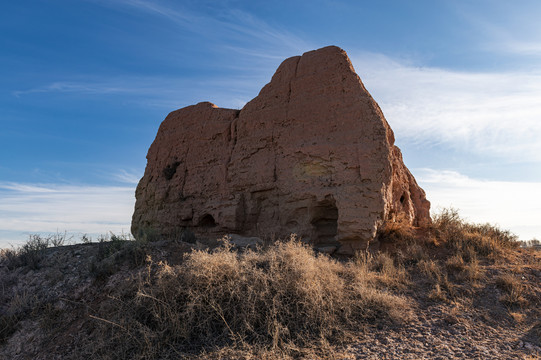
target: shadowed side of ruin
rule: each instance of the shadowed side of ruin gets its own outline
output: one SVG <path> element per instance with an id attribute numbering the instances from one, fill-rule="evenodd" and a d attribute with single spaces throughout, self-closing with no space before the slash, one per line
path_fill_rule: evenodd
<path id="1" fill-rule="evenodd" d="M 217 236 L 227 233 L 235 233 L 246 236 L 271 236 L 282 237 L 294 233 L 316 245 L 340 245 L 340 251 L 347 254 L 366 246 L 383 222 L 400 214 L 414 226 L 430 222 L 429 205 L 424 193 L 403 163 L 400 151 L 394 144 L 394 136 L 379 107 L 364 87 L 345 52 L 332 46 L 287 59 L 280 65 L 269 84 L 241 110 L 223 109 L 207 102 L 187 107 L 170 113 L 162 123 L 148 153 L 145 173 L 136 190 L 136 202 L 131 231 L 137 238 L 150 229 L 163 236 L 174 237 L 187 228 L 200 235 Z"/>

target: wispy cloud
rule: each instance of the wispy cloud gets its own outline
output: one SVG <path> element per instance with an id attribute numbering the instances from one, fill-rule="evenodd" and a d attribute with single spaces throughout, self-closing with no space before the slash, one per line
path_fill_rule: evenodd
<path id="1" fill-rule="evenodd" d="M 10 182 L 0 183 L 0 191 L 4 190 L 5 191 L 21 192 L 36 193 L 53 193 L 57 191 L 51 188 L 38 185 L 23 184 Z"/>
<path id="2" fill-rule="evenodd" d="M 134 203 L 134 186 L 125 186 L 121 187 L 105 186 L 34 184 L 11 183 L 0 183 L 0 247 L 5 247 L 9 243 L 15 243 L 26 237 L 27 233 L 52 233 L 57 231 L 75 233 L 103 234 L 109 231 L 118 232 L 129 232 Z"/>
<path id="3" fill-rule="evenodd" d="M 264 78 L 261 73 L 255 71 L 251 73 L 246 73 L 241 76 L 231 75 L 213 78 L 206 78 L 202 75 L 198 80 L 179 77 L 167 77 L 127 76 L 104 80 L 99 76 L 85 76 L 73 81 L 59 81 L 28 89 L 13 91 L 13 95 L 22 98 L 35 95 L 62 96 L 107 97 L 108 99 L 114 96 L 122 98 L 123 102 L 134 104 L 138 106 L 162 108 L 169 111 L 180 107 L 207 100 L 215 103 L 221 107 L 241 107 L 252 97 L 257 94 L 258 86 L 262 86 L 268 79 Z"/>
<path id="4" fill-rule="evenodd" d="M 212 78 L 203 71 L 197 74 L 181 72 L 177 75 L 173 72 L 166 76 L 125 75 L 112 78 L 87 74 L 68 76 L 62 79 L 25 89 L 16 89 L 11 93 L 18 97 L 34 95 L 48 95 L 123 96 L 123 101 L 146 106 L 162 107 L 170 109 L 205 100 L 211 101 L 222 107 L 240 107 L 257 94 L 261 87 L 270 80 L 273 71 L 284 58 L 312 49 L 314 46 L 295 34 L 276 25 L 272 25 L 249 13 L 236 9 L 214 4 L 212 12 L 205 12 L 189 9 L 188 4 L 181 4 L 177 2 L 134 0 L 114 0 L 110 1 L 90 0 L 100 5 L 122 11 L 139 13 L 159 19 L 166 26 L 172 27 L 180 34 L 190 34 L 206 43 L 206 49 L 216 57 L 224 59 L 219 65 L 220 69 L 230 69 L 227 75 L 213 73 Z M 169 58 L 176 58 L 175 54 L 169 54 Z"/>
<path id="5" fill-rule="evenodd" d="M 381 54 L 367 53 L 358 53 L 353 50 L 350 54 L 355 67 L 366 86 L 378 102 L 401 143 L 411 143 L 425 145 L 443 145 L 484 156 L 509 160 L 536 162 L 541 161 L 541 110 L 541 72 L 513 72 L 497 73 L 463 72 L 437 68 L 415 66 L 411 63 L 394 59 Z M 269 66 L 264 74 L 257 67 L 236 73 L 208 78 L 202 76 L 197 80 L 178 77 L 139 77 L 135 76 L 104 80 L 96 77 L 81 81 L 59 82 L 16 92 L 18 96 L 46 93 L 53 94 L 81 94 L 87 96 L 122 96 L 124 101 L 144 106 L 157 107 L 169 110 L 206 100 L 210 101 L 221 107 L 239 108 L 257 94 L 259 90 L 270 78 L 274 69 Z"/>
<path id="6" fill-rule="evenodd" d="M 255 56 L 269 56 L 274 59 L 277 55 L 276 51 L 282 50 L 279 52 L 288 51 L 306 51 L 311 49 L 311 43 L 287 30 L 272 26 L 264 21 L 249 13 L 238 10 L 230 10 L 228 16 L 231 20 L 227 22 L 220 21 L 221 25 L 228 27 L 243 37 L 252 37 L 259 44 L 264 44 L 265 48 L 269 51 L 269 45 L 280 45 L 273 48 L 274 53 L 256 53 Z M 248 53 L 255 54 L 252 51 Z"/>
<path id="7" fill-rule="evenodd" d="M 476 45 L 476 50 L 487 51 L 498 56 L 503 54 L 514 56 L 518 62 L 528 62 L 532 59 L 524 59 L 532 56 L 537 57 L 541 56 L 541 24 L 538 20 L 541 9 L 541 3 L 536 0 L 523 0 L 518 7 L 516 3 L 503 0 L 486 0 L 476 2 L 460 1 L 448 2 L 448 6 L 464 21 L 461 28 L 467 28 L 469 36 L 468 42 Z"/>
<path id="8" fill-rule="evenodd" d="M 430 169 L 415 169 L 414 173 L 420 185 L 424 188 L 431 203 L 433 212 L 439 208 L 452 207 L 459 209 L 461 214 L 471 221 L 483 223 L 487 222 L 499 224 L 502 228 L 511 230 L 520 236 L 521 240 L 528 240 L 534 237 L 541 238 L 541 226 L 539 222 L 541 191 L 541 182 L 517 182 L 495 181 L 474 179 L 454 171 L 445 170 L 441 171 Z"/>
<path id="9" fill-rule="evenodd" d="M 137 185 L 142 176 L 139 172 L 133 171 L 120 170 L 118 173 L 116 173 L 114 177 L 119 181 L 123 183 Z"/>
<path id="10" fill-rule="evenodd" d="M 347 49 L 362 80 L 379 103 L 401 142 L 428 145 L 441 145 L 485 156 L 513 161 L 541 162 L 541 101 L 541 72 L 512 71 L 500 73 L 455 71 L 441 68 L 419 66 L 413 63 L 391 58 L 381 54 L 359 52 L 354 49 Z M 225 61 L 219 66 L 238 66 L 234 71 L 207 79 L 203 73 L 197 79 L 182 77 L 126 77 L 114 79 L 91 78 L 75 81 L 58 81 L 29 89 L 19 89 L 14 93 L 18 96 L 40 93 L 61 94 L 80 94 L 97 96 L 124 95 L 123 101 L 170 110 L 208 99 L 221 107 L 242 107 L 268 81 L 279 62 L 287 56 L 299 54 L 315 46 L 299 35 L 264 21 L 249 13 L 216 5 L 211 12 L 197 12 L 178 2 L 137 0 L 133 1 L 123 0 L 102 1 L 94 0 L 100 4 L 124 11 L 133 11 L 156 17 L 184 32 L 192 32 L 202 39 L 209 39 L 208 49 L 220 48 L 223 54 L 235 54 L 235 61 Z M 534 38 L 518 38 L 505 35 L 494 24 L 490 24 L 494 39 L 509 39 L 508 45 L 534 49 L 540 45 Z"/>
<path id="11" fill-rule="evenodd" d="M 486 73 L 462 72 L 436 68 L 419 67 L 392 59 L 380 54 L 352 53 L 352 60 L 357 71 L 372 94 L 378 101 L 392 127 L 402 141 L 428 145 L 441 144 L 479 154 L 519 161 L 541 161 L 541 144 L 538 140 L 541 136 L 541 73 L 512 72 L 504 73 Z"/>
<path id="12" fill-rule="evenodd" d="M 275 60 L 277 58 L 282 59 L 286 56 L 292 56 L 291 52 L 297 53 L 309 50 L 313 47 L 308 41 L 290 31 L 268 23 L 250 13 L 231 7 L 231 4 L 223 4 L 217 3 L 213 4 L 213 12 L 202 13 L 191 10 L 186 6 L 173 2 L 137 0 L 115 0 L 106 2 L 98 1 L 98 3 L 108 6 L 127 9 L 134 9 L 151 15 L 160 17 L 181 28 L 185 31 L 191 32 L 208 39 L 217 46 L 227 50 L 233 48 L 255 57 Z"/>
<path id="13" fill-rule="evenodd" d="M 192 13 L 186 11 L 178 10 L 157 1 L 133 0 L 104 0 L 106 1 L 96 0 L 95 2 L 99 3 L 105 6 L 121 6 L 125 8 L 133 8 L 146 13 L 162 17 L 170 20 L 182 26 L 189 27 L 200 22 L 198 19 L 199 17 Z"/>
<path id="14" fill-rule="evenodd" d="M 12 92 L 15 96 L 19 97 L 23 95 L 35 93 L 50 93 L 54 92 L 63 93 L 100 94 L 123 93 L 132 93 L 140 91 L 139 89 L 119 86 L 121 84 L 107 83 L 75 82 L 70 81 L 64 82 L 57 82 L 25 90 L 19 90 Z"/>

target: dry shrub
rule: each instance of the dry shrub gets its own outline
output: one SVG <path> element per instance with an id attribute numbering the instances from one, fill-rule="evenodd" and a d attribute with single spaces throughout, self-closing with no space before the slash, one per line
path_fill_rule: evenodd
<path id="1" fill-rule="evenodd" d="M 428 297 L 433 300 L 443 301 L 445 302 L 449 302 L 457 297 L 457 292 L 456 285 L 450 282 L 446 273 L 439 278 L 437 282 L 433 283 L 433 290 L 429 292 Z"/>
<path id="2" fill-rule="evenodd" d="M 32 270 L 38 270 L 45 254 L 45 250 L 50 247 L 57 247 L 65 245 L 72 238 L 67 236 L 67 233 L 58 233 L 43 236 L 38 234 L 30 234 L 28 239 L 25 243 L 18 247 L 10 249 L 0 249 L 0 263 L 4 263 L 6 267 L 10 270 L 21 267 L 27 267 Z"/>
<path id="3" fill-rule="evenodd" d="M 397 263 L 401 264 L 406 267 L 418 264 L 420 261 L 429 259 L 429 255 L 427 249 L 427 242 L 423 241 L 414 241 L 407 243 L 404 248 L 391 249 L 391 254 Z"/>
<path id="4" fill-rule="evenodd" d="M 452 306 L 442 309 L 443 320 L 448 324 L 454 325 L 455 324 L 459 323 L 463 317 L 463 312 L 464 314 L 463 308 L 460 304 L 454 303 Z"/>
<path id="5" fill-rule="evenodd" d="M 530 248 L 538 250 L 541 250 L 541 241 L 535 238 L 534 238 L 530 240 L 522 241 L 521 247 Z"/>
<path id="6" fill-rule="evenodd" d="M 447 259 L 446 264 L 447 269 L 451 271 L 452 272 L 459 272 L 463 271 L 466 265 L 466 264 L 461 254 L 456 254 L 451 257 Z"/>
<path id="7" fill-rule="evenodd" d="M 496 255 L 500 255 L 504 248 L 506 248 L 503 243 L 501 243 L 499 238 L 477 232 L 476 228 L 472 227 L 465 230 L 461 238 L 456 241 L 453 245 L 457 250 L 463 250 L 471 248 L 478 254 L 483 256 Z"/>
<path id="8" fill-rule="evenodd" d="M 446 240 L 448 241 L 454 239 L 460 238 L 462 234 L 462 229 L 464 225 L 464 221 L 460 217 L 457 210 L 452 208 L 446 208 L 442 209 L 440 213 L 433 216 L 432 223 L 432 229 L 438 239 Z"/>
<path id="9" fill-rule="evenodd" d="M 410 223 L 406 218 L 404 214 L 400 214 L 385 222 L 378 230 L 378 234 L 377 238 L 381 241 L 385 243 L 391 243 L 408 241 L 412 241 L 414 237 L 413 229 Z"/>
<path id="10" fill-rule="evenodd" d="M 439 283 L 435 283 L 433 287 L 428 296 L 431 300 L 438 301 L 448 301 L 448 297 L 446 292 L 445 291 Z"/>
<path id="11" fill-rule="evenodd" d="M 163 358 L 175 352 L 196 351 L 228 347 L 258 349 L 267 354 L 271 351 L 275 356 L 288 356 L 300 348 L 327 341 L 335 342 L 345 340 L 349 331 L 357 329 L 366 321 L 380 321 L 401 322 L 409 315 L 409 306 L 403 298 L 377 288 L 367 277 L 394 276 L 397 271 L 386 258 L 380 258 L 372 264 L 356 261 L 341 263 L 326 256 L 316 256 L 310 248 L 294 240 L 276 244 L 258 252 L 248 251 L 239 254 L 226 245 L 213 252 L 195 251 L 187 255 L 183 264 L 173 267 L 163 263 L 149 265 L 148 271 L 141 281 L 135 301 L 116 314 L 120 317 L 106 320 L 132 338 L 133 351 L 122 350 L 123 354 L 140 358 Z M 382 268 L 374 275 L 368 267 L 376 263 Z"/>
<path id="12" fill-rule="evenodd" d="M 446 267 L 457 279 L 462 280 L 474 281 L 482 278 L 483 272 L 480 265 L 475 253 L 471 253 L 467 256 L 464 256 L 460 253 L 458 253 L 447 259 L 445 263 Z"/>
<path id="13" fill-rule="evenodd" d="M 433 281 L 435 281 L 439 282 L 443 275 L 439 265 L 433 260 L 422 260 L 418 262 L 417 267 L 420 271 L 423 274 Z"/>
<path id="14" fill-rule="evenodd" d="M 499 299 L 504 303 L 510 305 L 523 305 L 526 301 L 523 296 L 524 294 L 524 288 L 522 284 L 518 278 L 510 274 L 502 274 L 496 278 L 496 285 L 506 293 Z"/>
<path id="15" fill-rule="evenodd" d="M 12 334 L 16 332 L 18 326 L 19 320 L 18 316 L 14 314 L 4 314 L 0 316 L 0 345 L 2 344 L 10 338 Z"/>
<path id="16" fill-rule="evenodd" d="M 496 226 L 489 224 L 474 224 L 466 222 L 460 218 L 457 209 L 444 209 L 433 218 L 432 229 L 437 239 L 446 243 L 449 248 L 459 253 L 465 253 L 472 250 L 477 254 L 483 256 L 497 256 L 502 254 L 505 250 L 510 249 L 517 248 L 520 244 L 518 237 L 507 230 L 502 230 Z"/>
<path id="17" fill-rule="evenodd" d="M 475 258 L 473 259 L 467 263 L 461 275 L 462 277 L 463 278 L 467 280 L 472 282 L 480 280 L 484 277 L 484 273 L 481 266 L 480 267 L 479 261 Z"/>
<path id="18" fill-rule="evenodd" d="M 17 330 L 20 321 L 28 317 L 34 308 L 37 302 L 36 296 L 31 296 L 25 291 L 17 291 L 11 299 L 7 302 L 5 307 L 0 315 L 0 344 L 8 340 L 11 335 Z"/>
<path id="19" fill-rule="evenodd" d="M 402 264 L 397 264 L 393 258 L 388 254 L 384 252 L 379 252 L 375 254 L 367 252 L 359 252 L 355 257 L 354 262 L 356 269 L 362 276 L 356 281 L 363 282 L 367 282 L 374 284 L 400 288 L 408 283 L 407 272 Z"/>
<path id="20" fill-rule="evenodd" d="M 44 252 L 51 244 L 50 239 L 46 237 L 42 237 L 39 235 L 29 235 L 29 238 L 26 243 L 17 248 L 11 249 L 7 249 L 2 252 L 2 261 L 4 262 L 8 269 L 12 270 L 16 268 L 26 266 L 33 270 L 38 270 L 40 263 L 44 256 Z"/>
<path id="21" fill-rule="evenodd" d="M 420 244 L 416 243 L 410 243 L 406 248 L 405 253 L 406 251 L 406 256 L 408 261 L 415 264 L 423 260 L 427 260 L 428 258 L 426 247 L 427 246 L 421 246 Z"/>
<path id="22" fill-rule="evenodd" d="M 422 260 L 416 265 L 421 274 L 425 275 L 431 284 L 432 288 L 428 295 L 429 299 L 448 302 L 457 296 L 456 285 L 449 281 L 447 272 L 439 264 L 433 260 Z"/>

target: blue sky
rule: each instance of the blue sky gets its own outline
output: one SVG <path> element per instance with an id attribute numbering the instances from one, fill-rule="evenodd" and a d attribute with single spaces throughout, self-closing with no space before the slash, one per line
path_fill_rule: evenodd
<path id="1" fill-rule="evenodd" d="M 434 210 L 452 205 L 471 221 L 496 223 L 517 233 L 522 239 L 541 238 L 541 15 L 541 1 L 437 1 L 271 1 L 29 0 L 1 2 L 0 9 L 0 221 L 0 247 L 20 243 L 31 233 L 103 234 L 109 231 L 128 232 L 134 201 L 134 189 L 146 166 L 146 153 L 162 120 L 170 111 L 202 101 L 210 101 L 221 107 L 240 108 L 260 91 L 283 59 L 330 44 L 345 48 L 363 82 L 381 107 L 404 154 L 405 162 L 426 192 Z"/>

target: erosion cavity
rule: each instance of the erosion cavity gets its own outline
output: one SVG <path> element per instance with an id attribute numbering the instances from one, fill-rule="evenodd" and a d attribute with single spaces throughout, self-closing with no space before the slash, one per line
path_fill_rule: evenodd
<path id="1" fill-rule="evenodd" d="M 198 226 L 202 228 L 213 228 L 217 225 L 215 220 L 213 216 L 209 214 L 205 214 L 200 220 Z"/>
<path id="2" fill-rule="evenodd" d="M 311 215 L 311 223 L 313 227 L 313 240 L 314 244 L 326 244 L 335 243 L 335 239 L 337 232 L 338 209 L 335 200 L 329 197 L 318 203 L 312 208 Z"/>

